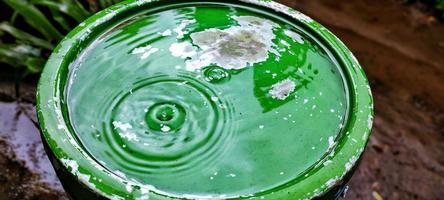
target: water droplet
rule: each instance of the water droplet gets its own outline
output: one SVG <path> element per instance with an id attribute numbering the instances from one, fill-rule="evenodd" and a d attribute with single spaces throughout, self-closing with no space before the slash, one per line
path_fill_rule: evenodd
<path id="1" fill-rule="evenodd" d="M 229 80 L 231 76 L 226 70 L 220 67 L 216 66 L 209 66 L 204 69 L 203 74 L 205 78 L 205 80 L 211 83 L 221 83 L 225 82 Z"/>
<path id="2" fill-rule="evenodd" d="M 179 105 L 172 103 L 159 103 L 150 107 L 145 117 L 146 122 L 149 128 L 155 131 L 169 132 L 175 130 L 179 129 L 185 120 L 186 114 L 185 110 Z"/>

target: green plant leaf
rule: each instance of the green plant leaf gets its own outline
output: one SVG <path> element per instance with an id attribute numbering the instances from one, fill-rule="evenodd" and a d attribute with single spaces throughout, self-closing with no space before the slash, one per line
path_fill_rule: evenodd
<path id="1" fill-rule="evenodd" d="M 68 0 L 63 0 L 59 2 L 52 0 L 33 0 L 35 1 L 31 1 L 37 5 L 42 5 L 54 10 L 56 10 L 69 16 L 76 20 L 79 23 L 85 20 L 90 14 L 83 7 L 83 6 L 76 1 Z"/>
<path id="2" fill-rule="evenodd" d="M 70 25 L 70 24 L 66 18 L 65 20 L 65 16 L 60 12 L 58 10 L 49 8 L 50 11 L 53 19 L 55 21 L 67 32 L 68 32 L 73 28 Z"/>
<path id="3" fill-rule="evenodd" d="M 44 64 L 46 59 L 45 59 L 40 56 L 41 52 L 40 50 L 31 46 L 22 44 L 0 44 L 0 61 L 9 65 L 16 68 L 26 67 L 27 72 L 32 73 L 36 73 L 40 72 Z"/>
<path id="4" fill-rule="evenodd" d="M 23 31 L 16 28 L 9 23 L 7 22 L 1 22 L 0 25 L 0 30 L 9 34 L 15 37 L 16 39 L 35 46 L 50 50 L 53 49 L 53 45 L 49 42 L 45 40 L 41 39 Z"/>
<path id="5" fill-rule="evenodd" d="M 46 62 L 46 59 L 31 57 L 27 57 L 29 58 L 25 59 L 24 64 L 26 66 L 27 72 L 32 74 L 39 73 L 42 71 L 44 66 Z"/>
<path id="6" fill-rule="evenodd" d="M 59 41 L 62 37 L 61 33 L 56 29 L 41 11 L 37 9 L 34 5 L 25 0 L 3 0 L 3 1 L 21 15 L 27 23 L 38 31 L 43 35 L 44 35 L 46 39 L 50 40 L 54 40 Z"/>
<path id="7" fill-rule="evenodd" d="M 436 8 L 439 10 L 444 11 L 444 0 L 437 0 L 436 4 Z"/>

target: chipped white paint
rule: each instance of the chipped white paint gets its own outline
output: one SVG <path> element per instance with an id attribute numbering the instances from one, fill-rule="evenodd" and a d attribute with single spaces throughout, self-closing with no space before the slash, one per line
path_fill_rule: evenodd
<path id="1" fill-rule="evenodd" d="M 100 18 L 96 20 L 96 23 L 97 25 L 102 24 L 111 20 L 117 13 L 115 10 L 111 10 L 113 11 L 109 11 L 105 16 L 101 17 Z"/>
<path id="2" fill-rule="evenodd" d="M 146 3 L 152 2 L 155 1 L 159 1 L 157 0 L 138 0 L 134 3 L 139 6 L 140 6 Z"/>
<path id="3" fill-rule="evenodd" d="M 249 0 L 240 0 L 240 1 L 249 3 L 265 7 L 270 8 L 278 12 L 283 13 L 287 15 L 289 15 L 294 18 L 305 23 L 313 23 L 314 21 L 309 17 L 291 8 L 276 2 L 272 1 Z"/>
<path id="4" fill-rule="evenodd" d="M 361 139 L 365 141 L 366 140 L 368 139 L 370 132 L 372 128 L 373 122 L 373 116 L 371 112 L 368 116 L 367 123 L 367 125 L 368 131 L 365 131 L 364 134 L 363 134 Z"/>
<path id="5" fill-rule="evenodd" d="M 302 36 L 295 32 L 290 30 L 285 30 L 284 33 L 286 35 L 296 42 L 300 44 L 304 44 L 304 40 L 303 40 Z"/>
<path id="6" fill-rule="evenodd" d="M 327 160 L 322 164 L 325 166 L 327 166 L 333 163 L 333 161 L 331 160 Z"/>
<path id="7" fill-rule="evenodd" d="M 370 113 L 368 117 L 367 124 L 369 130 L 371 130 L 373 123 L 373 117 L 371 113 Z"/>
<path id="8" fill-rule="evenodd" d="M 273 85 L 272 84 L 272 88 L 269 92 L 273 99 L 285 100 L 295 89 L 296 85 L 292 80 L 287 78 L 287 79 L 284 80 Z"/>
<path id="9" fill-rule="evenodd" d="M 187 42 L 181 42 L 179 43 L 173 43 L 170 47 L 169 49 L 171 53 L 173 56 L 183 58 L 183 59 L 191 57 L 197 54 L 195 46 L 194 48 L 191 43 Z"/>
<path id="10" fill-rule="evenodd" d="M 152 47 L 151 45 L 146 45 L 148 46 L 140 47 L 133 49 L 132 54 L 141 54 L 140 58 L 143 59 L 144 59 L 148 58 L 151 54 L 155 53 L 160 50 L 157 48 Z"/>
<path id="11" fill-rule="evenodd" d="M 112 123 L 114 127 L 119 129 L 123 131 L 127 131 L 127 130 L 132 128 L 131 124 L 127 123 L 123 123 L 119 121 L 113 121 Z"/>
<path id="12" fill-rule="evenodd" d="M 315 21 L 306 15 L 302 13 L 291 8 L 289 8 L 290 13 L 289 14 L 293 17 L 299 20 L 300 21 L 307 23 L 307 24 L 312 23 Z"/>
<path id="13" fill-rule="evenodd" d="M 122 133 L 119 133 L 120 137 L 127 139 L 129 141 L 139 141 L 139 140 L 136 134 L 132 132 L 128 132 L 126 131 Z"/>
<path id="14" fill-rule="evenodd" d="M 177 39 L 182 39 L 185 35 L 189 33 L 189 32 L 185 30 L 186 27 L 191 24 L 196 23 L 196 20 L 182 20 L 180 24 L 175 28 L 173 30 L 177 35 Z"/>
<path id="15" fill-rule="evenodd" d="M 113 121 L 112 123 L 115 129 L 120 129 L 121 132 L 119 132 L 120 137 L 127 139 L 129 141 L 139 141 L 139 140 L 136 134 L 127 130 L 132 129 L 132 126 L 128 123 L 123 123 L 119 121 Z"/>
<path id="16" fill-rule="evenodd" d="M 290 45 L 287 41 L 283 40 L 281 40 L 280 43 L 287 47 L 290 47 Z"/>
<path id="17" fill-rule="evenodd" d="M 70 168 L 69 171 L 77 177 L 79 181 L 86 185 L 90 188 L 92 189 L 96 188 L 96 185 L 90 182 L 91 176 L 91 175 L 81 173 L 79 170 L 79 165 L 77 162 L 77 161 L 64 158 L 62 159 L 60 159 L 60 160 L 65 167 Z"/>
<path id="18" fill-rule="evenodd" d="M 187 194 L 183 194 L 182 196 L 181 194 L 181 198 L 189 199 L 202 200 L 208 199 L 215 200 L 219 200 L 224 198 L 219 198 L 218 196 L 206 195 L 199 195 Z"/>
<path id="19" fill-rule="evenodd" d="M 352 156 L 349 160 L 345 165 L 345 169 L 348 171 L 354 166 L 357 160 L 358 160 L 356 156 Z"/>
<path id="20" fill-rule="evenodd" d="M 118 196 L 114 194 L 112 196 L 108 197 L 110 200 L 123 200 L 124 198 L 120 196 Z"/>
<path id="21" fill-rule="evenodd" d="M 71 168 L 70 172 L 71 171 L 73 173 L 78 173 L 78 168 L 79 166 L 77 162 L 73 160 L 65 159 L 60 159 L 62 163 L 66 166 Z"/>
<path id="22" fill-rule="evenodd" d="M 131 184 L 127 184 L 126 187 L 127 192 L 131 193 L 133 190 L 133 186 Z"/>
<path id="23" fill-rule="evenodd" d="M 334 139 L 333 135 L 332 137 L 331 135 L 328 139 L 329 146 L 328 149 L 332 149 L 335 144 Z"/>
<path id="24" fill-rule="evenodd" d="M 166 30 L 160 34 L 163 36 L 171 36 L 172 35 L 172 31 L 169 29 Z"/>
<path id="25" fill-rule="evenodd" d="M 329 188 L 330 188 L 336 184 L 340 179 L 340 178 L 341 177 L 337 176 L 334 178 L 330 179 L 326 182 L 326 186 Z"/>

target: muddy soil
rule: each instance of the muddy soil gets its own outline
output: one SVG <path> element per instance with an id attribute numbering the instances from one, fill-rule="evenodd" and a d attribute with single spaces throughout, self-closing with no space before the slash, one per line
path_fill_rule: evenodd
<path id="1" fill-rule="evenodd" d="M 444 43 L 444 23 L 436 20 L 433 16 L 416 5 L 405 5 L 402 0 L 361 0 L 357 1 L 339 0 L 280 0 L 280 2 L 302 11 L 323 24 L 343 40 L 356 55 L 365 69 L 371 84 L 374 95 L 376 114 L 374 130 L 360 166 L 352 179 L 345 200 L 359 199 L 421 199 L 436 200 L 444 198 L 444 132 Z M 43 150 L 38 130 L 33 123 L 35 119 L 34 101 L 36 77 L 21 81 L 16 81 L 11 70 L 1 66 L 0 81 L 0 199 L 67 199 Z"/>

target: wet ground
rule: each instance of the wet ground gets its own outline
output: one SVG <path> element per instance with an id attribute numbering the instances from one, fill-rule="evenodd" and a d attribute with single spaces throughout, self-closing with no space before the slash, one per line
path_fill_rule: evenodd
<path id="1" fill-rule="evenodd" d="M 376 112 L 374 130 L 360 166 L 351 181 L 349 190 L 345 199 L 422 199 L 439 200 L 444 196 L 444 135 L 444 59 L 444 23 L 438 21 L 418 5 L 405 5 L 402 0 L 362 0 L 358 1 L 334 0 L 315 1 L 311 0 L 280 0 L 284 3 L 302 11 L 325 25 L 343 40 L 355 53 L 366 71 L 374 93 Z M 38 130 L 33 123 L 35 119 L 34 101 L 36 80 L 32 78 L 16 82 L 13 73 L 1 67 L 0 79 L 0 199 L 67 199 L 43 150 Z"/>

